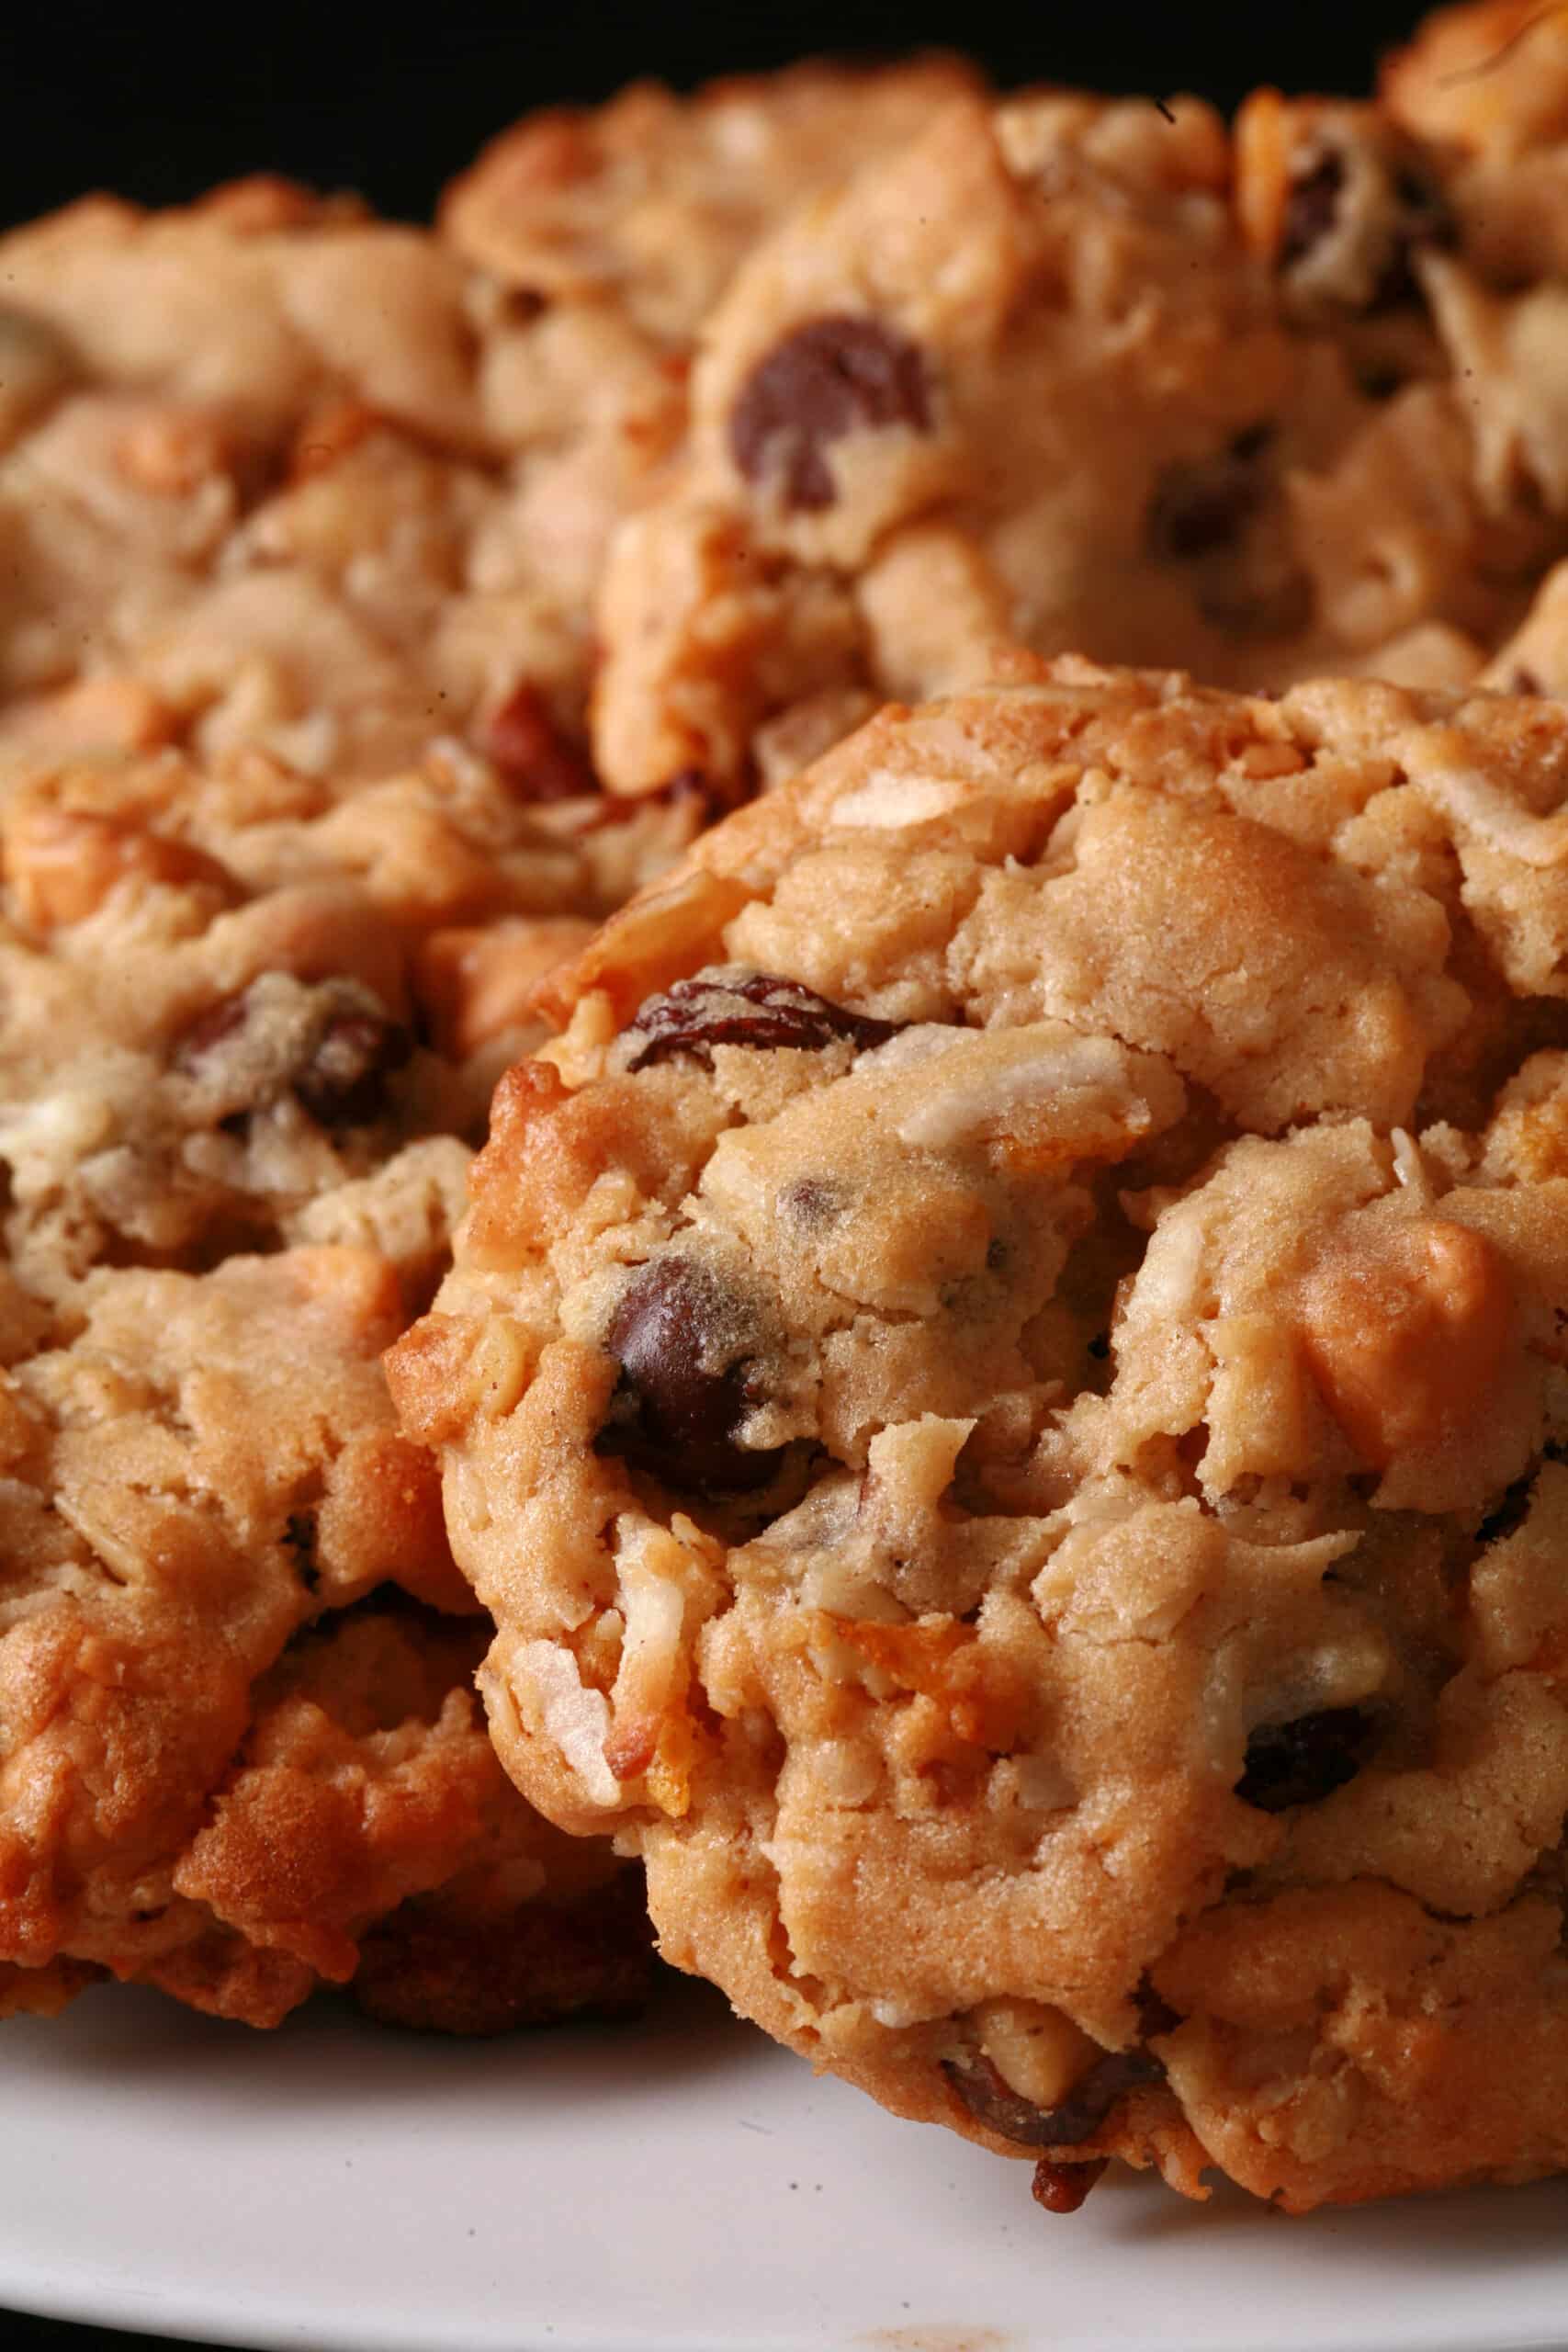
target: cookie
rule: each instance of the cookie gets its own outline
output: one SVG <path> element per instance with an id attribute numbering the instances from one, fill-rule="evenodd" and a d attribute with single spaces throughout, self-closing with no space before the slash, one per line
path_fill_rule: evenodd
<path id="1" fill-rule="evenodd" d="M 1104 101 L 1057 92 L 953 98 L 909 143 L 793 218 L 744 260 L 707 322 L 693 379 L 690 433 L 667 477 L 617 529 L 602 588 L 594 755 L 613 787 L 635 794 L 695 770 L 733 792 L 787 773 L 885 700 L 942 694 L 984 679 L 998 643 L 1187 667 L 1229 685 L 1277 689 L 1308 674 L 1369 673 L 1415 684 L 1468 684 L 1518 623 L 1536 583 L 1568 544 L 1555 364 L 1558 284 L 1495 249 L 1487 205 L 1453 179 L 1451 154 L 1383 105 L 1286 100 L 1271 90 L 1249 100 L 1232 132 L 1201 102 Z"/>
<path id="2" fill-rule="evenodd" d="M 506 1783 L 486 1738 L 470 1679 L 486 1635 L 449 1558 L 429 1457 L 395 1431 L 378 1356 L 407 1319 L 403 1279 L 423 1280 L 429 1246 L 403 1264 L 362 1239 L 229 1259 L 209 1274 L 104 1270 L 86 1280 L 70 1315 L 54 1314 L 5 1277 L 6 1575 L 0 1642 L 5 1736 L 0 1769 L 0 1997 L 7 2007 L 44 2007 L 96 1975 L 153 1984 L 215 2014 L 271 2025 L 321 1983 L 355 1984 L 367 1965 L 371 2007 L 410 2023 L 491 2030 L 536 2011 L 625 1999 L 637 1980 L 636 1939 L 625 1934 L 597 1971 L 585 1964 L 590 1927 L 625 1903 L 609 1849 L 567 1840 L 541 1822 Z M 536 1973 L 553 1940 L 584 1964 Z"/>
<path id="3" fill-rule="evenodd" d="M 602 795 L 581 744 L 589 587 L 615 502 L 659 449 L 678 387 L 612 315 L 541 316 L 423 233 L 264 179 L 162 215 L 97 198 L 5 240 L 0 343 L 0 1153 L 6 1283 L 25 1339 L 14 1363 L 13 1572 L 0 1653 L 9 1707 L 0 1804 L 0 2001 L 45 2011 L 105 1973 L 263 2026 L 321 1983 L 344 1984 L 386 2020 L 477 2032 L 636 1999 L 649 1965 L 639 1881 L 605 1849 L 570 1842 L 525 1806 L 492 1758 L 471 1685 L 488 1634 L 447 1555 L 428 1460 L 395 1432 L 378 1357 L 438 1282 L 495 1073 L 543 1033 L 526 1001 L 538 975 L 689 842 L 706 810 L 694 789 L 632 815 Z"/>
<path id="4" fill-rule="evenodd" d="M 1568 2167 L 1562 1841 L 1568 1781 L 1560 1539 L 1568 1303 L 1568 888 L 1562 854 L 1568 716 L 1550 701 L 1340 681 L 1258 699 L 1066 659 L 1016 683 L 881 715 L 802 776 L 727 820 L 545 989 L 563 1034 L 502 1081 L 451 1276 L 389 1363 L 405 1429 L 441 1451 L 453 1551 L 500 1629 L 481 1677 L 498 1753 L 529 1798 L 569 1832 L 613 1832 L 645 1857 L 661 1949 L 784 2041 L 905 2114 L 1039 2162 L 1042 2199 L 1070 2206 L 1115 2155 L 1199 2196 L 1215 2171 L 1290 2209 Z"/>
<path id="5" fill-rule="evenodd" d="M 973 67 L 946 55 L 867 68 L 807 62 L 772 74 L 728 77 L 684 97 L 653 82 L 635 85 L 598 109 L 558 107 L 533 113 L 496 139 L 444 195 L 440 231 L 456 250 L 507 284 L 544 301 L 606 304 L 667 349 L 688 349 L 747 250 L 778 221 L 845 176 L 846 163 L 897 149 L 945 102 L 980 84 Z"/>
<path id="6" fill-rule="evenodd" d="M 407 774 L 336 790 L 257 754 L 213 770 L 171 750 L 136 759 L 69 762 L 16 776 L 0 809 L 0 1151 L 10 1174 L 4 1232 L 17 1269 L 51 1295 L 100 1262 L 200 1267 L 229 1250 L 275 1246 L 319 1194 L 375 1172 L 392 1151 L 422 1138 L 478 1138 L 491 1082 L 505 1061 L 540 1034 L 525 1000 L 536 977 L 694 834 L 698 803 L 660 804 L 625 825 L 600 794 L 537 805 L 490 763 L 453 753 Z"/>
<path id="7" fill-rule="evenodd" d="M 632 325 L 605 305 L 536 306 L 468 266 L 429 232 L 393 225 L 281 182 L 253 179 L 183 210 L 152 213 L 99 198 L 0 239 L 0 751 L 17 737 L 93 752 L 176 744 L 204 760 L 255 747 L 310 774 L 344 778 L 382 775 L 444 739 L 486 741 L 518 687 L 531 687 L 569 734 L 581 714 L 592 648 L 589 606 L 608 529 L 683 422 L 682 385 Z"/>

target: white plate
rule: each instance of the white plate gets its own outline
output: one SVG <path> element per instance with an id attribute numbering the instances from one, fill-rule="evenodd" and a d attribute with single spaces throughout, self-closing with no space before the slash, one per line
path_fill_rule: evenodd
<path id="1" fill-rule="evenodd" d="M 61 2021 L 4 2026 L 4 2131 L 0 2137 L 0 2305 L 261 2347 L 332 2352 L 1509 2352 L 1568 2346 L 1568 2184 L 1459 2195 L 1292 2222 L 1230 2197 L 1198 2209 L 1145 2182 L 1104 2183 L 1077 2218 L 1051 2218 L 1031 2203 L 1028 2165 L 996 2160 L 937 2131 L 905 2126 L 736 2025 L 711 1995 L 681 1989 L 638 2029 L 579 2030 L 474 2046 L 378 2033 L 331 2006 L 308 2012 L 271 2038 L 214 2024 L 135 1992 L 96 1991 Z"/>

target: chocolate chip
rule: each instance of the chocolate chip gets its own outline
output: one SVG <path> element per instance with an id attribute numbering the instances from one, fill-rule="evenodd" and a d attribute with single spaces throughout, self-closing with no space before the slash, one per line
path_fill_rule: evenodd
<path id="1" fill-rule="evenodd" d="M 541 804 L 595 796 L 600 785 L 584 755 L 570 743 L 550 716 L 538 691 L 528 684 L 520 684 L 479 729 L 479 745 L 517 799 Z"/>
<path id="2" fill-rule="evenodd" d="M 1000 2135 L 1024 2146 L 1050 2148 L 1078 2146 L 1092 2137 L 1122 2098 L 1134 2089 L 1163 2079 L 1163 2063 L 1149 2050 L 1135 2048 L 1128 2052 L 1106 2053 L 1074 2087 L 1066 2101 L 1045 2111 L 1011 2090 L 992 2063 L 978 2050 L 942 2062 L 942 2071 L 972 2115 Z"/>
<path id="3" fill-rule="evenodd" d="M 1190 562 L 1235 548 L 1262 503 L 1262 486 L 1251 461 L 1253 452 L 1239 456 L 1234 447 L 1211 459 L 1176 464 L 1167 469 L 1156 485 L 1148 511 L 1146 528 L 1151 553 L 1162 560 Z"/>
<path id="4" fill-rule="evenodd" d="M 1307 256 L 1336 226 L 1346 177 L 1345 159 L 1335 151 L 1326 152 L 1305 174 L 1291 182 L 1284 209 L 1277 264 L 1282 272 Z"/>
<path id="5" fill-rule="evenodd" d="M 292 1089 L 302 1108 L 321 1125 L 329 1129 L 367 1125 L 382 1116 L 387 1107 L 388 1080 L 409 1061 L 413 1046 L 409 1031 L 388 1019 L 367 1012 L 344 1012 L 328 1021 L 308 1061 L 293 1075 Z"/>
<path id="6" fill-rule="evenodd" d="M 1507 691 L 1514 695 L 1539 698 L 1545 694 L 1544 684 L 1536 672 L 1522 663 L 1514 667 L 1508 681 Z"/>
<path id="7" fill-rule="evenodd" d="M 1322 1800 L 1350 1781 L 1359 1770 L 1374 1727 L 1371 1716 L 1361 1708 L 1345 1707 L 1319 1711 L 1285 1723 L 1258 1725 L 1248 1737 L 1243 1773 L 1235 1792 L 1244 1803 L 1270 1814 Z"/>
<path id="8" fill-rule="evenodd" d="M 1100 2158 L 1078 2164 L 1059 2164 L 1043 2156 L 1033 2168 L 1032 2196 L 1045 2210 L 1055 2214 L 1069 2214 L 1077 2211 L 1106 2169 L 1109 2159 Z"/>
<path id="9" fill-rule="evenodd" d="M 745 1449 L 735 1442 L 736 1432 L 757 1403 L 743 1356 L 715 1363 L 733 1343 L 734 1308 L 708 1272 L 691 1259 L 667 1255 L 651 1261 L 634 1275 L 623 1294 L 604 1340 L 605 1351 L 620 1363 L 621 1376 L 599 1443 L 600 1450 L 623 1456 L 671 1487 L 715 1494 L 745 1490 L 764 1485 L 777 1468 L 783 1449 Z"/>
<path id="10" fill-rule="evenodd" d="M 919 347 L 885 322 L 867 315 L 837 315 L 819 318 L 800 328 L 765 355 L 750 375 L 732 411 L 729 427 L 730 448 L 737 468 L 750 481 L 773 478 L 787 509 L 818 510 L 835 503 L 835 483 L 824 454 L 828 445 L 852 431 L 903 424 L 923 433 L 931 428 L 931 398 L 926 363 Z"/>
<path id="11" fill-rule="evenodd" d="M 626 1033 L 647 1038 L 626 1067 L 633 1072 L 683 1052 L 711 1069 L 714 1046 L 733 1045 L 766 1050 L 784 1048 L 816 1050 L 841 1038 L 863 1049 L 886 1042 L 900 1026 L 836 1005 L 799 982 L 765 974 L 718 969 L 677 983 L 668 991 L 644 1001 Z"/>

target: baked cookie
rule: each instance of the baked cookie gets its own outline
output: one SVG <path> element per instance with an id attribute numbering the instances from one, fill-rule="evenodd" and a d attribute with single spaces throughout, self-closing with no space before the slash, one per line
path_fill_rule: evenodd
<path id="1" fill-rule="evenodd" d="M 0 750 L 17 736 L 92 752 L 177 743 L 204 760 L 256 746 L 312 775 L 374 778 L 449 738 L 486 740 L 518 686 L 530 686 L 569 732 L 581 715 L 591 653 L 590 603 L 608 528 L 684 421 L 682 382 L 632 324 L 606 305 L 537 306 L 468 266 L 433 236 L 275 180 L 246 180 L 184 210 L 154 213 L 96 198 L 0 240 Z"/>
<path id="2" fill-rule="evenodd" d="M 1222 683 L 1275 688 L 1305 675 L 1363 671 L 1417 684 L 1467 684 L 1515 627 L 1543 569 L 1568 548 L 1568 492 L 1557 368 L 1561 284 L 1495 248 L 1483 203 L 1449 187 L 1451 156 L 1383 107 L 1256 96 L 1230 135 L 1211 108 L 1044 93 L 953 99 L 909 144 L 797 214 L 744 260 L 707 323 L 693 378 L 690 433 L 660 489 L 619 526 L 601 590 L 595 757 L 614 788 L 637 793 L 694 770 L 732 790 L 789 772 L 886 697 L 927 696 L 981 680 L 998 640 L 1130 662 L 1179 662 Z"/>
<path id="3" fill-rule="evenodd" d="M 15 1348 L 7 1356 L 7 1569 L 0 1601 L 0 2006 L 50 2007 L 106 1972 L 255 2025 L 273 2024 L 319 1983 L 347 1983 L 378 2018 L 472 2033 L 633 2001 L 647 1978 L 649 1939 L 638 1874 L 547 1826 L 508 1783 L 488 1743 L 471 1678 L 490 1637 L 446 1553 L 433 1466 L 395 1431 L 378 1356 L 439 1281 L 495 1069 L 543 1033 L 525 1000 L 537 977 L 694 830 L 694 798 L 623 824 L 525 695 L 511 707 L 512 765 L 451 745 L 411 771 L 359 785 L 314 777 L 255 750 L 198 763 L 179 749 L 62 763 L 17 750 L 0 808 L 0 1145 Z M 555 761 L 570 790 L 535 794 L 525 760 Z"/>
<path id="4" fill-rule="evenodd" d="M 1562 1951 L 1568 1734 L 1561 1512 L 1568 1504 L 1568 714 L 1542 700 L 1325 683 L 1256 700 L 1067 659 L 1008 685 L 884 713 L 805 775 L 726 820 L 544 989 L 565 1034 L 502 1081 L 451 1277 L 389 1363 L 406 1430 L 442 1451 L 453 1551 L 500 1628 L 480 1679 L 502 1762 L 552 1820 L 643 1854 L 662 1949 L 776 2035 L 903 2113 L 1040 2160 L 1043 2200 L 1070 2205 L 1113 2154 L 1196 2194 L 1213 2168 L 1291 2209 L 1567 2167 L 1568 1980 Z"/>
<path id="5" fill-rule="evenodd" d="M 608 1848 L 565 1839 L 508 1786 L 486 1738 L 470 1679 L 486 1635 L 446 1551 L 435 1472 L 423 1451 L 396 1432 L 378 1358 L 431 1272 L 429 1236 L 401 1263 L 367 1238 L 229 1259 L 209 1274 L 106 1270 L 87 1279 L 70 1315 L 52 1314 L 6 1274 L 0 1294 L 4 1334 L 5 1573 L 0 1592 L 0 2007 L 48 2008 L 100 1974 L 157 1985 L 198 2007 L 272 2025 L 320 1983 L 365 1984 L 370 2007 L 406 2022 L 475 2031 L 633 1995 L 643 1973 L 624 1886 Z M 361 1233 L 396 1245 L 396 1162 L 382 1172 L 383 1216 L 355 1204 Z"/>
<path id="6" fill-rule="evenodd" d="M 541 315 L 423 234 L 265 179 L 163 215 L 97 198 L 0 243 L 0 1152 L 7 1295 L 17 1302 L 9 1557 L 0 1650 L 7 1702 L 0 1791 L 0 1999 L 46 2008 L 106 1971 L 255 2024 L 272 2024 L 319 1982 L 347 1982 L 378 2017 L 470 2032 L 631 1999 L 646 1977 L 648 1936 L 637 1873 L 549 1828 L 510 1787 L 490 1750 L 470 1683 L 488 1635 L 447 1556 L 427 1459 L 395 1433 L 378 1356 L 436 1285 L 494 1074 L 543 1033 L 525 1000 L 539 974 L 690 842 L 706 809 L 693 789 L 633 816 L 601 793 L 581 745 L 590 591 L 606 522 L 679 413 L 678 383 L 612 315 Z"/>
<path id="7" fill-rule="evenodd" d="M 446 192 L 439 213 L 440 232 L 466 258 L 540 301 L 608 305 L 659 344 L 677 353 L 689 347 L 747 250 L 783 218 L 845 176 L 848 163 L 895 151 L 918 132 L 945 102 L 981 86 L 977 71 L 959 58 L 942 55 L 866 68 L 811 61 L 772 74 L 728 77 L 684 97 L 653 82 L 635 85 L 598 109 L 558 107 L 533 113 L 493 141 Z"/>
<path id="8" fill-rule="evenodd" d="M 454 750 L 410 773 L 337 790 L 258 753 L 199 767 L 174 750 L 138 758 L 34 766 L 0 801 L 0 1153 L 9 1175 L 5 1238 L 22 1278 L 52 1295 L 99 1263 L 204 1267 L 229 1250 L 276 1246 L 317 1195 L 374 1173 L 391 1151 L 423 1137 L 462 1168 L 499 1069 L 542 1034 L 525 1001 L 536 978 L 694 835 L 702 810 L 695 796 L 618 820 L 626 804 L 590 792 L 539 805 L 493 764 Z"/>

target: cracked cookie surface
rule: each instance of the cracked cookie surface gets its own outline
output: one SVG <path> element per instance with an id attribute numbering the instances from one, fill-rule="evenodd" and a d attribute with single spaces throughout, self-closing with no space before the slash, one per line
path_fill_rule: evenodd
<path id="1" fill-rule="evenodd" d="M 1551 703 L 1339 682 L 1254 699 L 1067 659 L 1015 684 L 882 715 L 799 778 L 725 821 L 545 987 L 562 1035 L 502 1081 L 452 1275 L 389 1362 L 405 1428 L 442 1451 L 453 1551 L 500 1628 L 480 1679 L 502 1760 L 547 1815 L 643 1854 L 662 1947 L 777 2035 L 906 2113 L 1042 2161 L 1042 2200 L 1070 2206 L 1108 2154 L 1156 2166 L 1190 2194 L 1213 2167 L 1291 2208 L 1568 2166 L 1562 1842 L 1568 1793 L 1561 1559 L 1568 1297 L 1568 888 L 1562 845 L 1568 722 Z"/>

